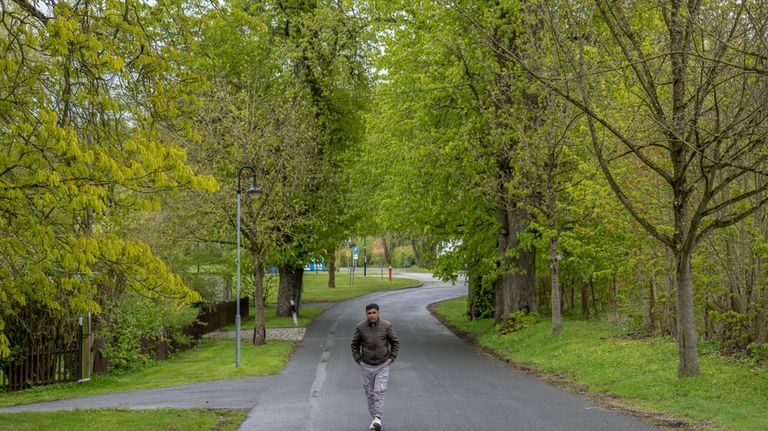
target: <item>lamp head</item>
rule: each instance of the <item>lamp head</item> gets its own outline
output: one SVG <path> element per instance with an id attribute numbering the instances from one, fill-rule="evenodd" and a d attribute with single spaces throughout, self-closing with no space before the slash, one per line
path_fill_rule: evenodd
<path id="1" fill-rule="evenodd" d="M 256 174 L 252 175 L 252 184 L 250 188 L 246 191 L 247 194 L 252 197 L 256 197 L 260 196 L 263 192 L 261 188 L 257 186 L 256 181 Z"/>

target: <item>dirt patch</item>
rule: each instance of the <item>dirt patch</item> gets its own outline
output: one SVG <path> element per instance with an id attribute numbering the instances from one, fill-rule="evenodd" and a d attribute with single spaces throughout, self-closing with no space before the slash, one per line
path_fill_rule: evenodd
<path id="1" fill-rule="evenodd" d="M 627 404 L 628 401 L 611 394 L 598 393 L 590 391 L 583 385 L 576 382 L 571 378 L 562 374 L 541 371 L 526 365 L 515 363 L 504 357 L 498 352 L 480 345 L 473 335 L 454 326 L 436 312 L 436 304 L 430 304 L 427 308 L 433 316 L 458 337 L 486 355 L 510 367 L 536 377 L 540 380 L 590 401 L 604 408 L 633 417 L 647 424 L 658 428 L 664 431 L 702 431 L 708 429 L 717 429 L 711 424 L 699 423 L 674 417 L 668 414 L 647 410 L 640 407 Z"/>

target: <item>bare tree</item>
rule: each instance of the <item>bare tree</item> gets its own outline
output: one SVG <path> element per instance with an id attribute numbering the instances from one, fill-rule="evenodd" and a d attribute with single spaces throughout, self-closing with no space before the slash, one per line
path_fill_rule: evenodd
<path id="1" fill-rule="evenodd" d="M 767 189 L 766 182 L 745 183 L 739 180 L 752 173 L 765 175 L 768 155 L 765 151 L 767 76 L 751 65 L 764 62 L 765 58 L 752 53 L 765 51 L 764 29 L 768 18 L 765 7 L 738 2 L 675 1 L 626 3 L 597 0 L 591 5 L 562 3 L 564 13 L 543 8 L 555 48 L 564 60 L 564 74 L 556 79 L 537 75 L 538 79 L 585 112 L 595 155 L 600 168 L 615 194 L 634 219 L 651 235 L 671 250 L 676 265 L 677 334 L 679 349 L 679 376 L 694 376 L 699 374 L 691 256 L 699 241 L 714 230 L 732 225 L 749 216 L 765 205 L 768 199 L 753 200 Z M 641 176 L 661 184 L 655 203 L 637 191 L 634 184 Z M 665 207 L 662 218 L 655 218 L 646 208 L 650 204 Z M 633 166 L 640 169 L 627 174 L 626 169 Z"/>

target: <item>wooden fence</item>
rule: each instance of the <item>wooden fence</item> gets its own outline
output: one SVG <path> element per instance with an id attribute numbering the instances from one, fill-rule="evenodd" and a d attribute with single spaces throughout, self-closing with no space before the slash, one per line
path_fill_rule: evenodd
<path id="1" fill-rule="evenodd" d="M 9 363 L 0 362 L 0 390 L 18 390 L 30 387 L 57 383 L 77 381 L 82 378 L 83 366 L 83 335 L 81 326 L 75 337 L 71 336 L 67 342 L 61 339 L 56 342 L 37 346 L 27 347 Z M 204 306 L 199 313 L 197 322 L 182 329 L 182 333 L 196 339 L 207 333 L 212 332 L 226 325 L 235 323 L 236 309 L 236 300 L 209 306 Z M 175 345 L 171 346 L 164 340 L 155 347 L 158 359 L 164 359 L 171 350 L 184 350 L 190 346 Z M 95 360 L 92 371 L 104 374 L 108 369 L 108 361 L 99 353 L 99 344 L 94 346 Z M 240 300 L 240 313 L 242 317 L 249 316 L 249 298 L 245 297 Z"/>
<path id="2" fill-rule="evenodd" d="M 82 330 L 78 330 L 77 336 L 73 337 L 66 341 L 62 337 L 53 343 L 32 346 L 28 346 L 9 363 L 4 363 L 0 369 L 0 389 L 5 389 L 10 391 L 23 389 L 34 386 L 77 381 L 81 379 L 82 370 L 81 357 L 83 337 Z"/>
<path id="3" fill-rule="evenodd" d="M 194 338 L 199 338 L 204 334 L 212 332 L 226 325 L 235 323 L 236 309 L 236 301 L 230 301 L 203 307 L 198 316 L 198 322 L 183 329 L 183 333 Z M 249 303 L 250 299 L 247 297 L 240 298 L 240 313 L 242 319 L 249 315 Z"/>

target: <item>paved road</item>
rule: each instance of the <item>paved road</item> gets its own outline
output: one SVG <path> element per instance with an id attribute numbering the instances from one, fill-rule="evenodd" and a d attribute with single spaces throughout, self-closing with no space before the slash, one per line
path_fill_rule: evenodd
<path id="1" fill-rule="evenodd" d="M 635 420 L 604 409 L 512 369 L 468 346 L 453 335 L 428 313 L 426 306 L 431 303 L 465 294 L 464 286 L 449 286 L 422 275 L 423 288 L 385 292 L 353 300 L 328 310 L 313 323 L 305 335 L 302 347 L 275 381 L 275 387 L 261 397 L 240 431 L 292 431 L 303 430 L 366 431 L 369 422 L 359 371 L 351 358 L 349 342 L 354 324 L 364 318 L 364 304 L 374 301 L 380 304 L 382 317 L 393 322 L 401 341 L 401 352 L 391 371 L 383 421 L 385 431 L 439 430 L 443 431 L 490 430 L 647 431 L 655 429 Z"/>
<path id="2" fill-rule="evenodd" d="M 254 378 L 54 402 L 0 411 L 65 409 L 103 407 L 148 408 L 171 407 L 223 407 L 252 409 L 240 431 L 366 431 L 369 423 L 359 370 L 351 357 L 349 342 L 354 324 L 364 318 L 364 304 L 374 301 L 380 303 L 382 317 L 393 322 L 401 341 L 401 353 L 391 371 L 383 421 L 385 431 L 438 430 L 442 431 L 495 430 L 576 431 L 650 431 L 655 429 L 636 420 L 605 409 L 539 381 L 524 373 L 516 371 L 468 346 L 453 335 L 428 313 L 425 305 L 466 293 L 464 286 L 450 286 L 433 280 L 427 275 L 413 275 L 425 282 L 422 288 L 377 293 L 332 307 L 314 321 L 305 334 L 302 345 L 280 375 L 264 378 Z"/>

